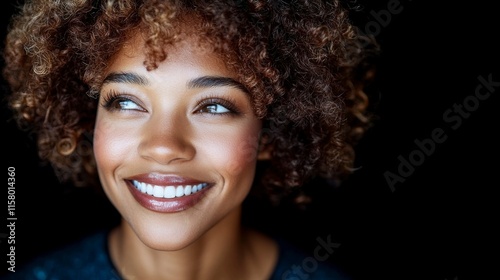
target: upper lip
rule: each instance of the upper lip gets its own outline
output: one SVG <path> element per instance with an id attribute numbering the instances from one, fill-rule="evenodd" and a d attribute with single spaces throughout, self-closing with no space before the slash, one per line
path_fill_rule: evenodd
<path id="1" fill-rule="evenodd" d="M 166 186 L 191 185 L 195 185 L 203 183 L 208 183 L 208 182 L 186 177 L 173 174 L 149 173 L 140 174 L 127 178 L 127 180 L 134 180 L 145 183 L 153 185 Z"/>

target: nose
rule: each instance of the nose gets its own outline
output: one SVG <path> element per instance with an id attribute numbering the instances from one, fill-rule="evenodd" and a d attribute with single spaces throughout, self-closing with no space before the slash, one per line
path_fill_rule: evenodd
<path id="1" fill-rule="evenodd" d="M 170 115 L 156 115 L 149 119 L 143 127 L 141 141 L 138 148 L 138 152 L 141 157 L 147 160 L 154 161 L 163 165 L 172 164 L 176 162 L 182 162 L 191 160 L 194 156 L 196 152 L 195 148 L 192 143 L 189 122 L 186 117 Z"/>

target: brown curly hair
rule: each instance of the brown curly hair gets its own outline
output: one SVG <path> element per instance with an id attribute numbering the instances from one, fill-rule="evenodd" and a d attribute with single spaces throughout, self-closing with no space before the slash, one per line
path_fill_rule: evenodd
<path id="1" fill-rule="evenodd" d="M 9 102 L 19 124 L 36 133 L 40 157 L 50 161 L 60 178 L 83 186 L 97 178 L 91 143 L 97 105 L 96 95 L 99 91 L 107 61 L 131 35 L 131 30 L 139 30 L 148 36 L 145 67 L 152 69 L 167 56 L 165 45 L 181 41 L 179 24 L 186 15 L 197 19 L 196 31 L 203 42 L 208 43 L 238 75 L 240 81 L 251 94 L 256 115 L 263 120 L 262 147 L 270 152 L 271 157 L 262 176 L 257 182 L 276 202 L 284 194 L 296 189 L 312 178 L 320 176 L 332 179 L 341 179 L 351 172 L 354 160 L 354 145 L 370 124 L 367 95 L 363 89 L 373 70 L 366 64 L 367 44 L 349 19 L 348 8 L 339 1 L 287 1 L 253 0 L 220 1 L 198 0 L 181 1 L 173 0 L 121 0 L 27 1 L 10 22 L 4 52 L 5 66 L 3 72 L 12 92 Z"/>

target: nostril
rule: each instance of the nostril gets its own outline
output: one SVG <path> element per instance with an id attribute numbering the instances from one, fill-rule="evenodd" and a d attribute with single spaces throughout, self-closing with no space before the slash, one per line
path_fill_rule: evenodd
<path id="1" fill-rule="evenodd" d="M 175 162 L 188 161 L 194 157 L 195 150 L 191 143 L 178 136 L 166 136 L 157 135 L 143 140 L 138 147 L 138 152 L 140 156 L 146 159 L 154 161 L 164 165 L 171 164 Z"/>

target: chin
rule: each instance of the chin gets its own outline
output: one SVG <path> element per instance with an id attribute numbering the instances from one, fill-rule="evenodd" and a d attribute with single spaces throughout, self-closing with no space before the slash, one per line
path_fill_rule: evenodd
<path id="1" fill-rule="evenodd" d="M 152 249 L 162 251 L 175 251 L 183 249 L 189 246 L 195 242 L 199 238 L 201 234 L 187 229 L 185 231 L 175 230 L 173 228 L 167 229 L 163 229 L 159 227 L 153 227 L 147 227 L 135 232 L 138 238 L 143 244 Z"/>

